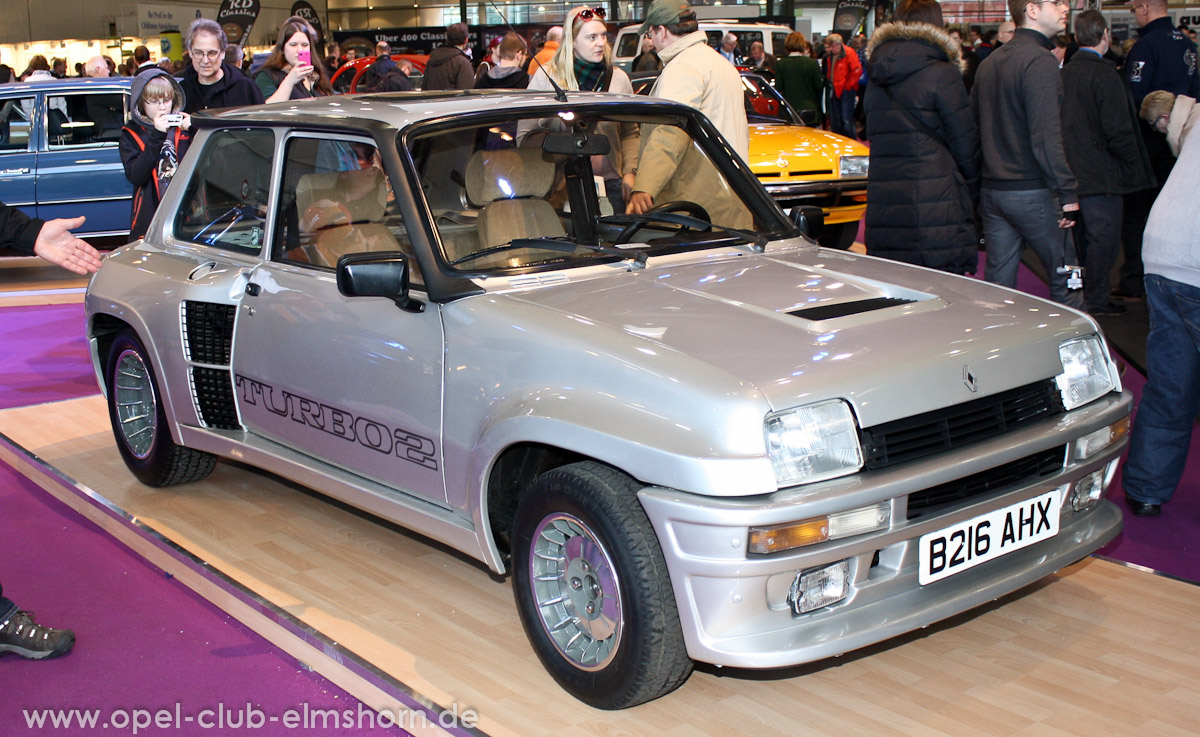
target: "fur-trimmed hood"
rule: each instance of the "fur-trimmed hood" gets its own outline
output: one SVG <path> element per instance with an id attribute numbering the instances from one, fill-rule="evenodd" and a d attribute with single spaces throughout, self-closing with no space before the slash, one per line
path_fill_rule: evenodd
<path id="1" fill-rule="evenodd" d="M 950 63 L 961 71 L 966 68 L 961 50 L 944 30 L 927 24 L 919 23 L 914 24 L 892 23 L 879 27 L 873 35 L 868 45 L 869 77 L 872 83 L 887 86 L 894 85 L 932 62 L 943 61 Z"/>

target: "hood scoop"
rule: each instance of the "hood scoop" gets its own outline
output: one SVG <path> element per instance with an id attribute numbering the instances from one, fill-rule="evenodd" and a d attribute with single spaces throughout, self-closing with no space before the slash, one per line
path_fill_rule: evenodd
<path id="1" fill-rule="evenodd" d="M 862 300 L 828 304 L 796 310 L 786 313 L 790 315 L 813 321 L 827 320 L 865 313 L 913 303 L 917 300 L 894 297 L 880 297 Z"/>

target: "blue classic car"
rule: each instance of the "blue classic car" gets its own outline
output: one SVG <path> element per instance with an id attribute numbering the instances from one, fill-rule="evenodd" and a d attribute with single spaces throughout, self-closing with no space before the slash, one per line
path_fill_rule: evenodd
<path id="1" fill-rule="evenodd" d="M 0 201 L 16 206 L 30 216 L 46 219 L 84 215 L 87 222 L 75 232 L 82 237 L 122 236 L 130 231 L 132 185 L 125 177 L 118 150 L 131 79 L 119 78 L 77 78 L 0 86 Z"/>

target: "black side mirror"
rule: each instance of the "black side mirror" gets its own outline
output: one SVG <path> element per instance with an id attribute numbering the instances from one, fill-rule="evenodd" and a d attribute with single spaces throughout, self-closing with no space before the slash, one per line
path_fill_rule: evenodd
<path id="1" fill-rule="evenodd" d="M 414 312 L 422 312 L 424 304 L 408 298 L 409 276 L 407 256 L 397 251 L 346 254 L 338 259 L 336 277 L 339 292 L 348 297 L 388 297 L 403 309 Z"/>
<path id="2" fill-rule="evenodd" d="M 817 111 L 810 109 L 805 109 L 797 111 L 803 123 L 811 127 L 816 125 L 817 121 Z"/>
<path id="3" fill-rule="evenodd" d="M 818 240 L 823 230 L 824 220 L 823 212 L 819 207 L 811 206 L 797 206 L 790 209 L 789 214 L 792 221 L 804 235 L 813 240 Z"/>

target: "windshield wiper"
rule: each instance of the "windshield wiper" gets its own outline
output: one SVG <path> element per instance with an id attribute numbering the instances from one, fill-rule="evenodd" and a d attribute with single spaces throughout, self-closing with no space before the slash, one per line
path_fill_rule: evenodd
<path id="1" fill-rule="evenodd" d="M 564 238 L 541 237 L 539 238 L 518 238 L 503 244 L 467 254 L 451 262 L 454 267 L 493 254 L 510 250 L 525 249 L 541 249 L 572 253 L 580 247 L 590 250 L 633 260 L 636 266 L 644 268 L 648 256 L 641 250 L 620 249 L 615 247 L 584 243 Z"/>
<path id="2" fill-rule="evenodd" d="M 755 251 L 762 252 L 769 241 L 767 237 L 753 231 L 721 226 L 692 216 L 674 212 L 659 212 L 655 213 L 631 214 L 614 214 L 600 218 L 600 222 L 605 224 L 624 225 L 659 223 L 681 226 L 685 229 L 691 229 L 713 233 L 724 233 L 737 238 L 743 242 L 751 244 Z M 697 241 L 694 245 L 705 245 L 722 242 L 721 241 Z"/>

